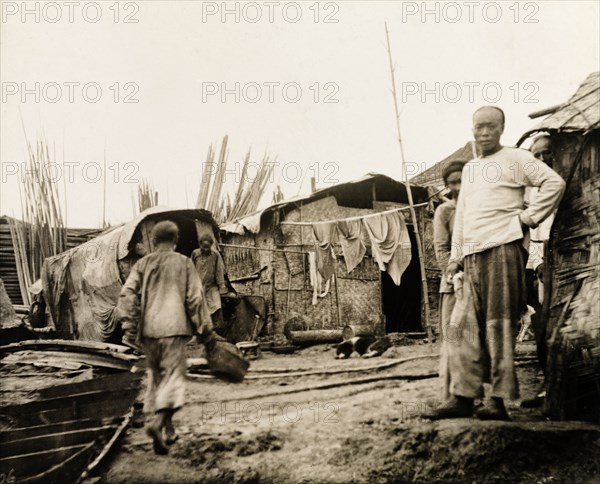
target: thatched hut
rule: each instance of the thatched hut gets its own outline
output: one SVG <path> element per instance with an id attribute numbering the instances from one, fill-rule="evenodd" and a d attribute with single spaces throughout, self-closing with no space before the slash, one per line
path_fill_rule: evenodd
<path id="1" fill-rule="evenodd" d="M 412 184 L 423 186 L 432 187 L 440 191 L 444 190 L 445 186 L 442 174 L 447 165 L 455 161 L 469 161 L 475 157 L 475 150 L 474 141 L 470 141 L 440 161 L 409 179 Z"/>
<path id="2" fill-rule="evenodd" d="M 544 306 L 541 314 L 547 322 L 548 334 L 548 355 L 546 412 L 551 418 L 587 420 L 600 423 L 600 172 L 600 72 L 593 72 L 567 102 L 546 112 L 552 113 L 533 129 L 524 134 L 518 145 L 536 133 L 545 132 L 551 136 L 555 153 L 555 169 L 567 182 L 566 192 L 558 209 L 545 255 L 546 266 Z"/>
<path id="3" fill-rule="evenodd" d="M 375 331 L 398 332 L 422 331 L 422 287 L 417 250 L 409 212 L 404 210 L 412 247 L 412 259 L 402 276 L 400 287 L 395 285 L 388 274 L 379 270 L 367 245 L 367 254 L 359 265 L 348 274 L 339 243 L 334 245 L 335 259 L 334 278 L 326 294 L 320 294 L 313 305 L 314 293 L 310 279 L 310 252 L 315 250 L 310 222 L 328 221 L 366 215 L 407 206 L 407 190 L 404 184 L 380 174 L 370 174 L 360 179 L 318 190 L 308 196 L 279 203 L 232 223 L 221 225 L 222 250 L 231 283 L 240 294 L 251 294 L 264 297 L 268 308 L 267 333 L 280 334 L 284 332 L 286 321 L 299 314 L 309 325 L 303 329 L 316 330 L 340 329 L 346 325 L 370 325 Z M 428 203 L 428 190 L 422 187 L 411 187 L 419 225 L 422 231 Z M 431 302 L 437 301 L 437 294 L 433 294 Z"/>
<path id="4" fill-rule="evenodd" d="M 206 232 L 218 237 L 218 227 L 209 211 L 199 209 L 173 210 L 163 207 L 153 207 L 141 213 L 128 223 L 109 229 L 97 237 L 81 245 L 45 260 L 42 273 L 43 296 L 49 307 L 57 335 L 63 338 L 102 341 L 119 341 L 118 326 L 114 312 L 121 288 L 132 266 L 142 253 L 155 250 L 150 236 L 153 225 L 164 219 L 175 221 L 181 233 L 176 251 L 188 256 L 199 246 L 198 239 Z"/>

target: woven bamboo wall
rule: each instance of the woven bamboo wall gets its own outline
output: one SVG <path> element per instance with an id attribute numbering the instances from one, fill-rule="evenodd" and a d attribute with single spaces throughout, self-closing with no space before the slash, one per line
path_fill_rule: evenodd
<path id="1" fill-rule="evenodd" d="M 329 291 L 316 305 L 312 305 L 313 291 L 310 282 L 308 254 L 293 253 L 314 251 L 312 228 L 308 226 L 278 225 L 276 215 L 272 221 L 263 219 L 263 226 L 260 233 L 255 235 L 224 234 L 222 238 L 224 244 L 240 245 L 257 248 L 271 248 L 286 249 L 286 253 L 275 251 L 258 251 L 250 249 L 223 247 L 224 258 L 230 280 L 247 277 L 259 271 L 260 277 L 256 279 L 232 283 L 239 293 L 265 296 L 271 316 L 270 333 L 283 333 L 286 320 L 299 315 L 307 320 L 309 329 L 340 328 L 349 324 L 370 324 L 378 328 L 382 321 L 380 274 L 378 267 L 370 256 L 368 236 L 364 234 L 368 254 L 359 266 L 348 275 L 340 245 L 336 245 L 336 282 L 331 284 Z M 369 214 L 391 208 L 388 204 L 377 202 L 374 209 L 361 209 L 339 206 L 335 198 L 331 196 L 305 204 L 288 212 L 285 216 L 286 221 L 295 222 L 324 221 Z M 427 271 L 430 281 L 430 302 L 432 310 L 431 321 L 436 325 L 438 300 L 439 274 L 435 271 Z M 422 209 L 420 213 L 423 241 L 431 240 L 431 221 Z M 430 241 L 428 254 L 433 254 Z"/>
<path id="2" fill-rule="evenodd" d="M 548 397 L 545 410 L 554 418 L 591 420 L 600 423 L 600 206 L 600 176 L 599 159 L 600 144 L 597 130 L 592 142 L 583 150 L 580 162 L 567 189 L 554 224 L 550 243 L 552 271 L 548 292 L 550 304 L 546 305 L 550 342 L 548 367 Z M 569 176 L 583 141 L 582 135 L 564 135 L 558 137 L 555 142 L 559 154 L 555 168 L 566 180 Z"/>
<path id="3" fill-rule="evenodd" d="M 361 264 L 348 275 L 340 246 L 336 245 L 335 250 L 336 256 L 335 283 L 331 283 L 329 293 L 324 297 L 318 299 L 317 305 L 312 305 L 313 291 L 310 284 L 309 273 L 308 256 L 292 255 L 275 259 L 275 285 L 276 329 L 281 332 L 286 319 L 285 315 L 293 312 L 301 314 L 307 319 L 311 329 L 330 328 L 340 328 L 348 324 L 356 324 L 365 323 L 370 320 L 375 324 L 380 320 L 380 300 L 379 271 L 370 257 L 366 257 Z M 318 221 L 331 220 L 373 213 L 372 209 L 361 209 L 339 206 L 333 196 L 311 202 L 289 212 L 286 216 L 286 221 Z M 290 226 L 282 225 L 281 232 L 283 243 L 291 249 L 300 248 L 304 251 L 314 251 L 312 228 L 308 226 Z M 289 310 L 288 307 L 288 265 L 292 273 Z"/>
<path id="4" fill-rule="evenodd" d="M 264 227 L 258 235 L 243 235 L 227 234 L 222 237 L 225 244 L 242 245 L 260 248 L 274 248 L 285 249 L 291 252 L 260 251 L 257 255 L 242 254 L 251 250 L 223 247 L 224 258 L 229 276 L 233 280 L 250 275 L 262 267 L 259 279 L 232 283 L 239 293 L 263 295 L 272 314 L 271 332 L 282 333 L 286 319 L 301 314 L 309 323 L 311 329 L 343 327 L 347 324 L 356 324 L 368 322 L 378 323 L 380 316 L 380 286 L 378 269 L 369 256 L 348 276 L 339 245 L 337 249 L 336 277 L 338 288 L 332 283 L 328 295 L 318 299 L 318 305 L 312 306 L 313 291 L 310 282 L 308 255 L 292 253 L 314 251 L 311 227 L 281 226 L 275 222 L 269 227 Z M 310 202 L 286 214 L 286 221 L 315 221 L 330 220 L 370 213 L 374 210 L 339 207 L 334 196 Z M 340 309 L 338 314 L 338 296 Z"/>

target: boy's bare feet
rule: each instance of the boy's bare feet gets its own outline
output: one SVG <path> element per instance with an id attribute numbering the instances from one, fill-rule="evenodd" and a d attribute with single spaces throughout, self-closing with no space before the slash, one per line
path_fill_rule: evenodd
<path id="1" fill-rule="evenodd" d="M 159 455 L 164 455 L 168 454 L 168 449 L 167 445 L 163 439 L 162 432 L 165 420 L 166 415 L 164 412 L 158 411 L 156 417 L 150 424 L 146 426 L 146 432 L 149 437 L 153 439 L 153 448 L 155 453 Z"/>
<path id="2" fill-rule="evenodd" d="M 165 436 L 165 442 L 167 445 L 171 445 L 175 443 L 178 439 L 179 437 L 176 433 L 171 419 L 169 416 L 166 421 L 164 426 Z"/>

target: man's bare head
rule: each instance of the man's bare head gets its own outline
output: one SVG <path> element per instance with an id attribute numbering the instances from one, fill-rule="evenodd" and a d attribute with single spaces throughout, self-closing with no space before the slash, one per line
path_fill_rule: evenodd
<path id="1" fill-rule="evenodd" d="M 539 136 L 534 139 L 531 145 L 530 150 L 534 157 L 547 164 L 550 165 L 554 162 L 554 154 L 552 144 L 552 140 L 549 134 L 544 134 Z"/>
<path id="2" fill-rule="evenodd" d="M 493 106 L 483 106 L 476 110 L 473 116 L 473 134 L 477 145 L 482 155 L 489 155 L 494 153 L 501 148 L 500 139 L 504 129 L 505 119 L 504 112 L 500 108 Z"/>

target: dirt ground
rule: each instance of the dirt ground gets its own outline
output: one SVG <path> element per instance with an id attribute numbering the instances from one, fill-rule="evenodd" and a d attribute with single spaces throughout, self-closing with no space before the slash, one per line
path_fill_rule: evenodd
<path id="1" fill-rule="evenodd" d="M 393 347 L 380 358 L 335 360 L 333 346 L 314 346 L 288 356 L 264 352 L 262 358 L 253 361 L 246 380 L 239 384 L 228 384 L 203 375 L 189 382 L 187 405 L 175 416 L 180 438 L 171 448 L 169 456 L 154 456 L 140 416 L 109 460 L 99 469 L 100 483 L 288 482 L 296 483 L 353 482 L 529 482 L 539 483 L 578 482 L 600 482 L 600 427 L 579 423 L 546 422 L 538 409 L 523 410 L 517 401 L 509 403 L 511 422 L 481 422 L 474 418 L 430 422 L 419 417 L 438 399 L 437 361 L 427 343 Z M 526 358 L 518 367 L 522 397 L 531 397 L 541 385 L 541 375 L 534 361 L 526 359 L 534 354 L 533 346 L 522 346 L 519 353 Z M 297 374 L 305 371 L 351 370 L 359 371 L 313 375 Z M 420 355 L 426 356 L 396 365 L 395 361 Z"/>

